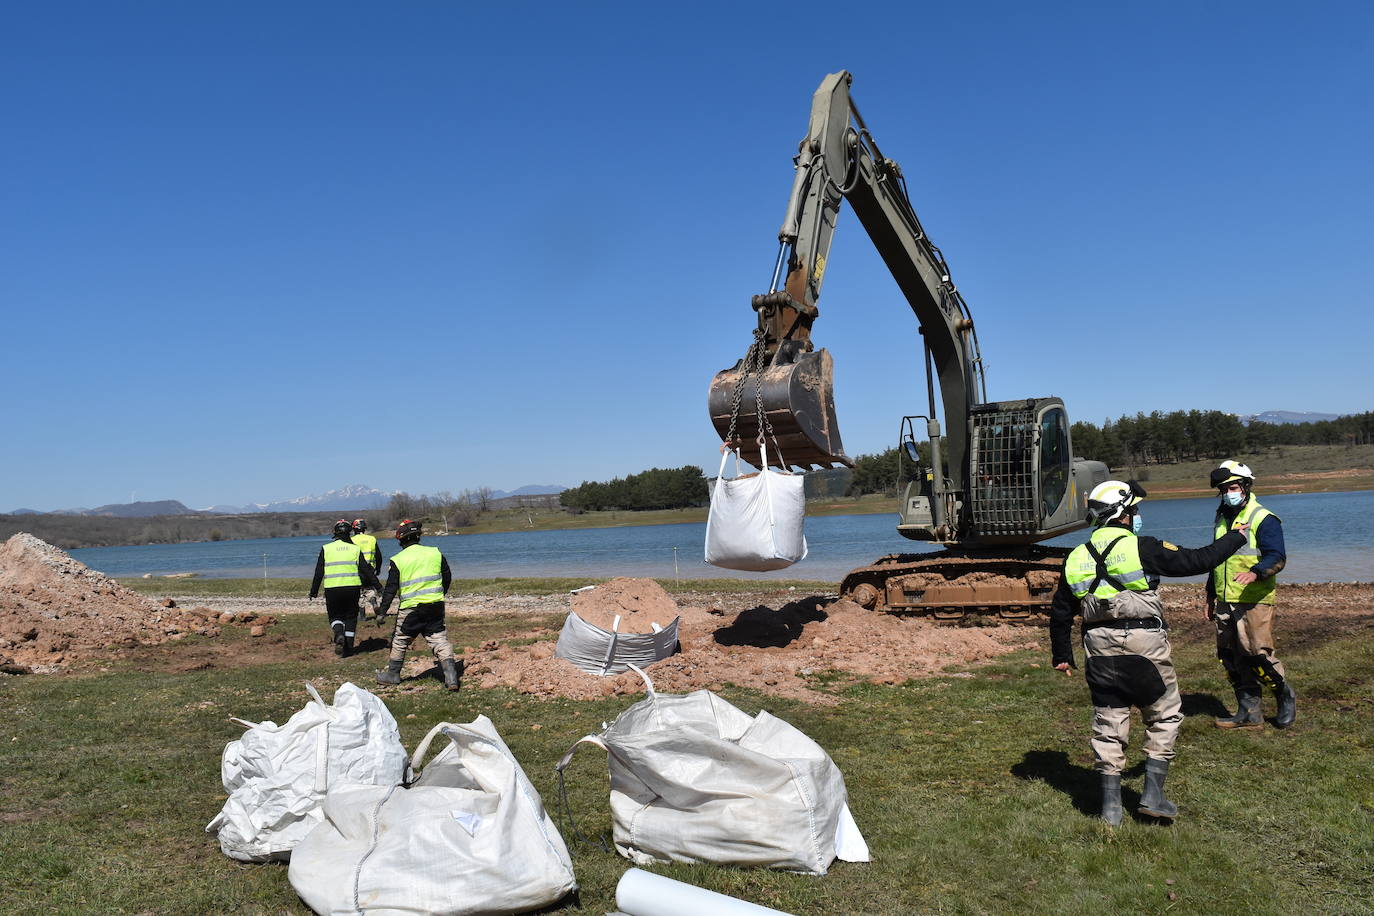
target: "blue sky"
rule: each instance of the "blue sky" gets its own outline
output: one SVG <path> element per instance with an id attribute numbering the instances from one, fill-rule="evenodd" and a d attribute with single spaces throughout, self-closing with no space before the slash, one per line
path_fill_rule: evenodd
<path id="1" fill-rule="evenodd" d="M 1176 409 L 1362 411 L 1371 409 L 1373 7 L 1357 3 L 825 4 L 91 3 L 5 4 L 0 44 L 0 289 L 7 370 L 0 508 L 50 509 L 165 497 L 196 506 L 293 497 L 355 483 L 418 492 L 589 480 L 719 460 L 705 402 L 709 378 L 744 353 L 754 322 L 748 298 L 766 290 L 811 94 L 827 72 L 852 70 L 854 97 L 882 151 L 902 164 L 916 211 L 946 255 L 978 325 L 992 399 L 1060 395 L 1075 420 Z M 894 445 L 900 417 L 926 404 L 917 324 L 854 217 L 845 212 L 832 251 L 813 339 L 834 353 L 840 429 L 850 455 Z"/>

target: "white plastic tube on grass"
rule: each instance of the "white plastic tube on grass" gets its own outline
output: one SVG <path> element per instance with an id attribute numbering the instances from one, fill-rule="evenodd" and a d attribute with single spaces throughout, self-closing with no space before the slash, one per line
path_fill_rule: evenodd
<path id="1" fill-rule="evenodd" d="M 782 911 L 763 906 L 711 891 L 636 868 L 630 868 L 621 878 L 616 889 L 616 906 L 627 916 L 729 916 L 792 916 Z"/>

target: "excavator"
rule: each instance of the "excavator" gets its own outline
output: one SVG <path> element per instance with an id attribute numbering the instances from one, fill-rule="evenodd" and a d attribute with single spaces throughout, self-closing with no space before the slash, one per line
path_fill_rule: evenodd
<path id="1" fill-rule="evenodd" d="M 831 243 L 843 201 L 847 200 L 917 318 L 923 343 L 928 399 L 927 414 L 902 417 L 898 455 L 917 464 L 904 494 L 897 531 L 906 538 L 942 546 L 936 552 L 888 555 L 848 574 L 841 583 L 840 595 L 870 609 L 954 619 L 990 617 L 1029 618 L 1046 612 L 1068 551 L 1039 543 L 1088 526 L 1087 496 L 1109 473 L 1104 463 L 1073 457 L 1069 418 L 1060 397 L 1041 397 L 989 402 L 974 322 L 941 251 L 930 239 L 912 207 L 900 165 L 881 154 L 850 95 L 851 73 L 843 71 L 826 76 L 814 95 L 807 134 L 801 142 L 769 292 L 751 297 L 758 324 L 745 357 L 713 377 L 708 400 L 712 422 L 722 440 L 758 468 L 763 460 L 783 470 L 854 466 L 841 445 L 834 403 L 834 363 L 828 351 L 814 347 L 811 337 Z M 918 445 L 918 421 L 922 421 L 929 451 L 923 463 Z M 937 380 L 944 420 L 943 431 L 935 410 Z"/>

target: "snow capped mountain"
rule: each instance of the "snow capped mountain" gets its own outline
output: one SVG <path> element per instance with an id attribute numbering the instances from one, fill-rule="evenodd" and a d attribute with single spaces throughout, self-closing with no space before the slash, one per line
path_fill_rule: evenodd
<path id="1" fill-rule="evenodd" d="M 243 506 L 219 505 L 212 506 L 204 511 L 216 514 L 239 514 L 281 512 L 305 512 L 331 510 L 348 510 L 352 511 L 371 510 L 385 506 L 396 491 L 383 491 L 360 484 L 356 484 L 323 493 L 264 503 L 256 503 Z"/>

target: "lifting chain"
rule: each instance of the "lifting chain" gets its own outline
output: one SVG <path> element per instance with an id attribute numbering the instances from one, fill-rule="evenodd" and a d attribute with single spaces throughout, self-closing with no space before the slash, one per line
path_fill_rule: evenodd
<path id="1" fill-rule="evenodd" d="M 725 441 L 726 448 L 736 448 L 737 428 L 744 390 L 751 376 L 755 379 L 755 394 L 754 398 L 758 432 L 757 443 L 762 447 L 766 437 L 772 440 L 780 460 L 781 454 L 771 422 L 764 408 L 762 394 L 765 346 L 765 332 L 761 327 L 753 331 L 754 341 L 749 348 L 743 361 L 741 375 L 732 395 L 731 418 Z"/>

